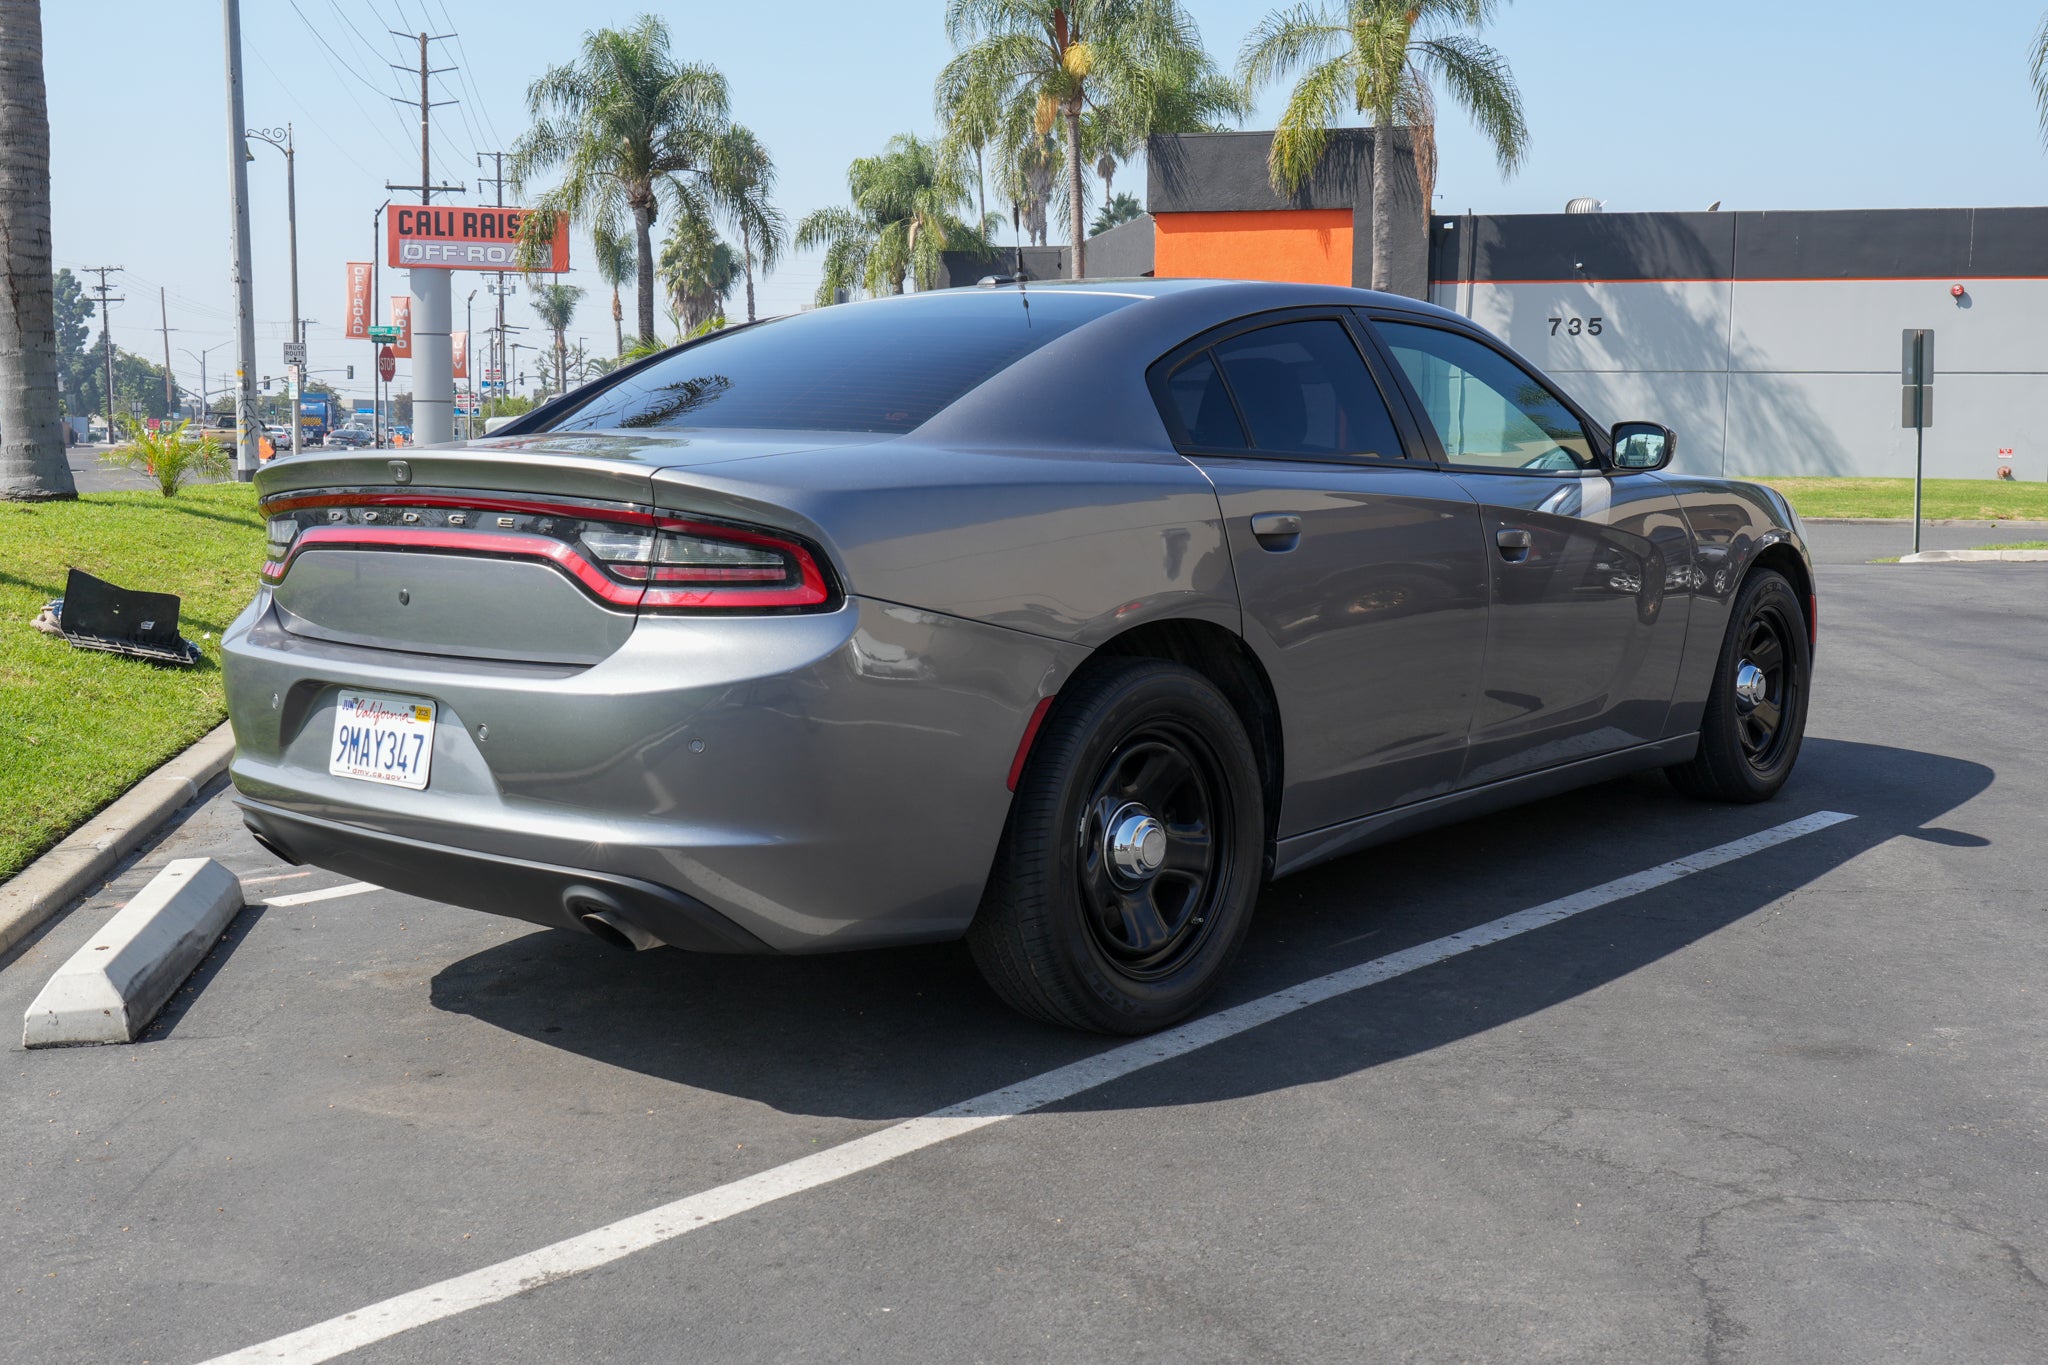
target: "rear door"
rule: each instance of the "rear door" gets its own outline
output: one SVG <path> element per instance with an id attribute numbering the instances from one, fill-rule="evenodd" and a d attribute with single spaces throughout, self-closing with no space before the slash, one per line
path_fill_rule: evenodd
<path id="1" fill-rule="evenodd" d="M 1391 378 L 1366 360 L 1355 324 L 1342 309 L 1266 315 L 1205 336 L 1163 359 L 1152 371 L 1155 392 L 1181 451 L 1208 475 L 1217 489 L 1244 612 L 1245 635 L 1271 678 L 1282 708 L 1287 792 L 1279 819 L 1283 838 L 1451 790 L 1458 777 L 1482 666 L 1488 574 L 1475 499 L 1422 454 L 1412 423 L 1396 421 L 1383 392 Z"/>
<path id="2" fill-rule="evenodd" d="M 1681 655 L 1689 605 L 1690 536 L 1674 495 L 1655 475 L 1613 472 L 1604 467 L 1602 439 L 1544 379 L 1489 342 L 1468 332 L 1400 314 L 1377 314 L 1373 322 L 1441 459 L 1480 505 L 1492 583 L 1487 661 L 1462 785 L 1472 786 L 1662 738 Z"/>

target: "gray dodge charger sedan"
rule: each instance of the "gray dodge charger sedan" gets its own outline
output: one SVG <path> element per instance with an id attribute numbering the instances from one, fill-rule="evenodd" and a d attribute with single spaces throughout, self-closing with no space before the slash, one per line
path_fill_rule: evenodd
<path id="1" fill-rule="evenodd" d="M 1662 768 L 1684 792 L 1725 802 L 1768 799 L 1786 780 L 1801 746 L 1817 614 L 1799 519 L 1772 489 L 1669 472 L 1675 434 L 1649 421 L 1601 430 L 1548 378 L 1460 316 L 1407 299 L 1318 285 L 1147 280 L 987 286 L 842 306 L 722 332 L 643 361 L 542 407 L 496 438 L 434 449 L 313 454 L 258 475 L 271 543 L 258 596 L 223 639 L 239 803 L 255 836 L 280 856 L 462 906 L 588 933 L 621 947 L 797 953 L 966 937 L 993 989 L 1027 1014 L 1081 1028 L 1137 1034 L 1183 1019 L 1217 984 L 1243 937 L 1262 882 L 1403 833 L 1639 769 Z"/>

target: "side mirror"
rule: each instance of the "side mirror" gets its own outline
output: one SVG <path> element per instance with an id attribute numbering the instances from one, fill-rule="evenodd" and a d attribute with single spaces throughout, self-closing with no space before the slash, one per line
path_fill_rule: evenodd
<path id="1" fill-rule="evenodd" d="M 1667 466 L 1675 455 L 1676 435 L 1670 428 L 1656 423 L 1638 421 L 1617 423 L 1611 431 L 1612 464 L 1620 472 L 1639 472 L 1656 470 Z"/>

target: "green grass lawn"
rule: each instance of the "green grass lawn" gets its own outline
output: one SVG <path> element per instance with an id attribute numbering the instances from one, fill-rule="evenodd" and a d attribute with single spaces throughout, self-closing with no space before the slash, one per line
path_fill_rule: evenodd
<path id="1" fill-rule="evenodd" d="M 1804 518 L 1911 518 L 1913 489 L 1911 478 L 1769 478 L 1757 479 L 1783 492 Z M 1923 486 L 1923 516 L 1932 519 L 1998 520 L 2048 520 L 2048 483 L 1967 479 L 1927 479 Z"/>
<path id="2" fill-rule="evenodd" d="M 190 486 L 173 499 L 141 491 L 86 494 L 73 503 L 0 504 L 0 881 L 5 879 L 166 760 L 216 726 L 225 716 L 219 664 L 219 635 L 254 595 L 266 537 L 248 484 Z M 184 669 L 76 648 L 29 625 L 46 600 L 63 595 L 67 569 L 74 566 L 128 588 L 180 594 L 180 632 L 203 651 L 200 664 Z"/>
<path id="3" fill-rule="evenodd" d="M 1998 543 L 1977 547 L 1982 549 L 1993 550 L 2048 550 L 2048 540 L 2026 541 Z"/>

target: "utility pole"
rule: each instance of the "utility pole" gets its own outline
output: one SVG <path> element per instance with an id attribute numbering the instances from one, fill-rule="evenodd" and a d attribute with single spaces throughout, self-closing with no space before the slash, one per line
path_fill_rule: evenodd
<path id="1" fill-rule="evenodd" d="M 413 403 L 413 442 L 420 444 L 442 444 L 454 440 L 450 272 L 446 268 L 415 266 L 410 269 L 412 303 Z M 431 108 L 456 101 L 434 101 L 431 97 L 431 77 L 457 68 L 431 68 L 428 48 L 432 42 L 445 40 L 455 35 L 405 34 L 392 30 L 393 36 L 418 38 L 418 55 L 421 176 L 417 185 L 385 185 L 390 190 L 417 190 L 423 204 L 431 204 L 432 193 L 460 194 L 467 186 L 434 184 L 431 169 L 430 140 Z M 410 70 L 393 62 L 394 69 Z"/>
<path id="2" fill-rule="evenodd" d="M 167 317 L 166 287 L 160 285 L 160 320 L 164 351 L 166 420 L 174 416 L 176 408 Z"/>
<path id="3" fill-rule="evenodd" d="M 493 291 L 495 302 L 494 353 L 494 367 L 498 373 L 498 393 L 502 396 L 505 380 L 505 342 L 504 301 L 506 294 L 504 271 L 498 271 Z M 477 153 L 476 161 L 480 168 L 485 155 L 493 159 L 493 175 L 478 179 L 478 189 L 487 184 L 494 186 L 496 206 L 503 207 L 506 178 L 503 173 L 504 151 L 495 151 L 487 153 Z"/>
<path id="4" fill-rule="evenodd" d="M 282 129 L 250 129 L 247 135 L 282 151 L 287 163 L 288 228 L 292 338 L 295 343 L 304 344 L 299 318 L 298 258 L 296 232 L 295 153 L 291 123 Z M 291 420 L 292 452 L 294 456 L 302 454 L 302 442 L 299 403 L 303 387 L 303 366 L 287 364 L 288 386 L 292 413 Z"/>
<path id="5" fill-rule="evenodd" d="M 124 298 L 112 297 L 107 280 L 108 274 L 119 273 L 125 268 L 118 266 L 84 268 L 84 273 L 96 273 L 100 279 L 99 284 L 90 288 L 90 292 L 98 294 L 102 321 L 105 379 L 105 401 L 108 443 L 112 444 L 115 440 L 114 403 L 115 399 L 114 376 L 114 350 L 111 337 L 110 303 L 125 302 Z"/>
<path id="6" fill-rule="evenodd" d="M 231 171 L 232 227 L 234 256 L 233 281 L 236 291 L 237 345 L 236 413 L 237 427 L 235 478 L 246 483 L 254 478 L 258 463 L 255 381 L 255 345 L 247 165 L 250 153 L 245 136 L 244 86 L 242 69 L 239 0 L 223 0 L 224 36 L 227 72 L 227 107 Z"/>

